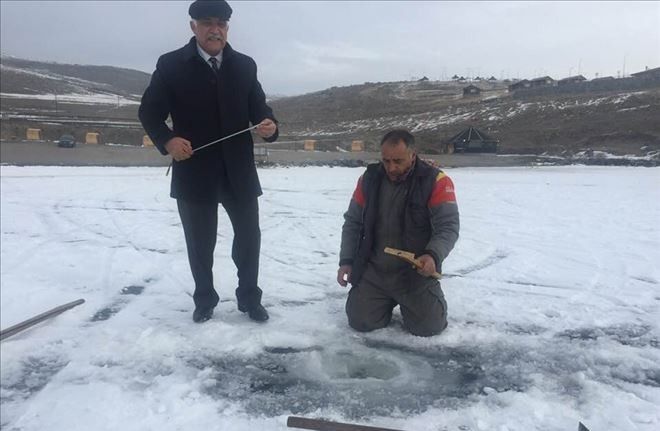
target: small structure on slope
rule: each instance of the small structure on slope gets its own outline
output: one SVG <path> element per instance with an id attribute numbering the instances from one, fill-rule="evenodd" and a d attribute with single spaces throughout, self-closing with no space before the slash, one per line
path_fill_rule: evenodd
<path id="1" fill-rule="evenodd" d="M 583 75 L 575 75 L 577 76 L 572 76 L 558 80 L 557 83 L 560 86 L 566 85 L 568 84 L 579 83 L 587 80 L 586 79 Z"/>
<path id="2" fill-rule="evenodd" d="M 463 97 L 477 96 L 480 94 L 481 90 L 480 88 L 474 85 L 470 85 L 468 86 L 463 88 Z"/>
<path id="3" fill-rule="evenodd" d="M 488 136 L 474 127 L 470 126 L 470 127 L 462 131 L 445 142 L 442 147 L 444 153 L 450 154 L 455 153 L 496 153 L 499 141 Z"/>

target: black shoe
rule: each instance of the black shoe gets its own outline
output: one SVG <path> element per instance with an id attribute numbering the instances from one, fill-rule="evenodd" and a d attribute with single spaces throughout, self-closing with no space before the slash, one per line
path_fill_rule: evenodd
<path id="1" fill-rule="evenodd" d="M 214 308 L 212 307 L 198 307 L 194 310 L 193 315 L 193 321 L 196 323 L 200 323 L 204 322 L 208 320 L 213 316 L 213 312 Z"/>
<path id="2" fill-rule="evenodd" d="M 264 322 L 269 319 L 269 315 L 267 310 L 260 304 L 247 310 L 249 318 L 255 321 L 260 322 Z M 244 311 L 246 310 L 241 310 Z"/>

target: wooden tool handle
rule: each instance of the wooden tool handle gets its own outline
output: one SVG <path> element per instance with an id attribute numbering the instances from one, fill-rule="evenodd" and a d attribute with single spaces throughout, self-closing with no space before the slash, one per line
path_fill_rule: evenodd
<path id="1" fill-rule="evenodd" d="M 20 323 L 0 331 L 0 340 L 3 340 L 24 330 L 39 323 L 64 312 L 85 302 L 83 298 L 78 300 L 59 306 Z"/>
<path id="2" fill-rule="evenodd" d="M 411 264 L 418 269 L 422 267 L 422 266 L 418 259 L 416 259 L 414 253 L 402 250 L 389 247 L 384 248 L 385 253 L 393 255 L 398 257 L 406 261 Z M 441 273 L 435 272 L 429 276 L 437 279 L 441 279 Z"/>

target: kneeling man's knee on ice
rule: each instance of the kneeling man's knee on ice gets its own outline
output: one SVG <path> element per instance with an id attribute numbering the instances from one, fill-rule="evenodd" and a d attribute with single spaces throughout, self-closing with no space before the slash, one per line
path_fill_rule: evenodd
<path id="1" fill-rule="evenodd" d="M 346 305 L 346 311 L 349 325 L 354 329 L 361 332 L 366 332 L 386 327 L 390 322 L 392 315 L 392 310 L 395 305 L 391 299 L 369 295 L 366 290 L 366 286 L 355 286 L 350 290 Z"/>
<path id="2" fill-rule="evenodd" d="M 401 309 L 405 327 L 414 335 L 427 337 L 439 334 L 447 327 L 447 305 L 439 285 L 437 284 L 420 290 L 417 294 L 411 295 L 407 298 L 406 304 L 401 304 Z"/>

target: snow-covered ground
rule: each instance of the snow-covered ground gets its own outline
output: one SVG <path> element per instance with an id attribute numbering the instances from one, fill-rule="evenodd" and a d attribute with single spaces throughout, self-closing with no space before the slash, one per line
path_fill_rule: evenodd
<path id="1" fill-rule="evenodd" d="M 580 420 L 592 430 L 660 430 L 660 169 L 571 167 L 462 169 L 448 170 L 456 185 L 462 219 L 461 238 L 445 265 L 443 287 L 448 302 L 450 326 L 443 334 L 425 340 L 403 332 L 399 314 L 388 328 L 364 335 L 349 329 L 343 310 L 346 293 L 335 281 L 342 216 L 362 168 L 278 168 L 259 171 L 265 193 L 259 201 L 263 234 L 260 283 L 272 319 L 265 325 L 254 323 L 236 309 L 233 293 L 237 281 L 230 255 L 232 233 L 226 215 L 221 211 L 215 273 L 221 301 L 212 320 L 202 325 L 192 323 L 192 285 L 180 223 L 162 168 L 1 167 L 1 327 L 6 327 L 61 304 L 83 297 L 86 303 L 1 343 L 1 429 L 12 430 L 285 430 L 288 414 L 409 430 L 576 430 Z"/>

